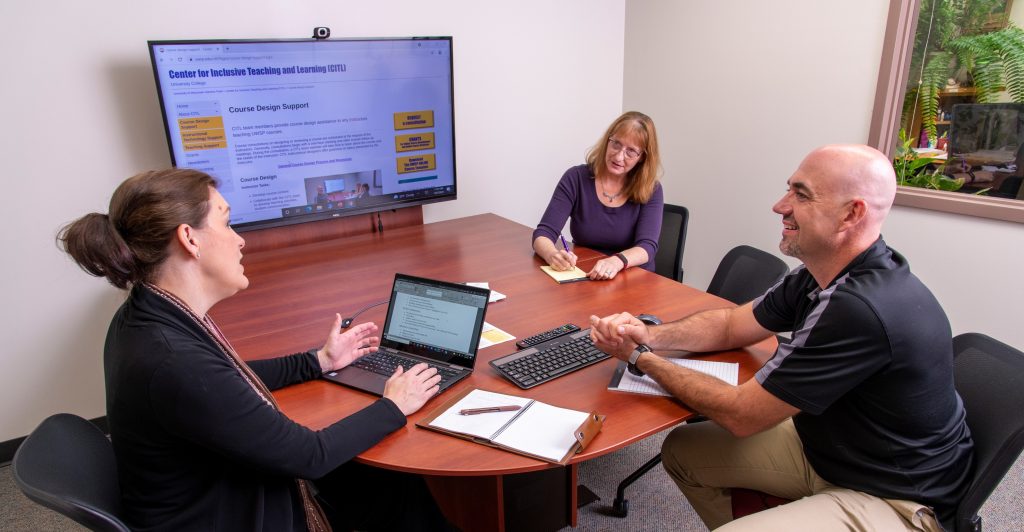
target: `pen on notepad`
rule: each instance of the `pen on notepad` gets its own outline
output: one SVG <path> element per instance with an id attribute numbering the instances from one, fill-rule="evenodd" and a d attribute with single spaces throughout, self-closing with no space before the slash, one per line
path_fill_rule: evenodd
<path id="1" fill-rule="evenodd" d="M 500 406 L 479 408 L 465 409 L 459 411 L 459 415 L 471 415 L 498 412 L 505 412 L 518 410 L 522 407 L 518 405 L 510 405 L 506 406 Z"/>
<path id="2" fill-rule="evenodd" d="M 563 235 L 559 235 L 560 238 L 564 248 L 567 253 L 571 253 L 568 247 Z"/>

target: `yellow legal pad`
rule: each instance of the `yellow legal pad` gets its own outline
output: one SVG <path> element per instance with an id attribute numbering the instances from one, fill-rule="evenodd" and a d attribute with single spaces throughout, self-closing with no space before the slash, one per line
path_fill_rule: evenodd
<path id="1" fill-rule="evenodd" d="M 586 273 L 578 267 L 574 267 L 572 270 L 562 271 L 558 271 L 549 266 L 540 266 L 541 270 L 559 283 L 568 283 L 580 281 L 585 281 L 589 280 Z"/>

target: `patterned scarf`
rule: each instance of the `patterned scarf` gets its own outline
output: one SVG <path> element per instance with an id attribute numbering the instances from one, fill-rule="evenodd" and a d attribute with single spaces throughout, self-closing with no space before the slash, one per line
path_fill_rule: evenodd
<path id="1" fill-rule="evenodd" d="M 142 285 L 178 308 L 194 322 L 201 327 L 220 349 L 223 354 L 260 398 L 269 405 L 279 410 L 279 407 L 271 392 L 246 363 L 242 360 L 215 323 L 208 315 L 201 318 L 186 304 L 174 295 L 150 283 L 142 283 Z M 322 509 L 315 499 L 307 481 L 303 479 L 295 479 L 302 500 L 306 518 L 307 527 L 310 532 L 331 532 L 331 527 Z"/>

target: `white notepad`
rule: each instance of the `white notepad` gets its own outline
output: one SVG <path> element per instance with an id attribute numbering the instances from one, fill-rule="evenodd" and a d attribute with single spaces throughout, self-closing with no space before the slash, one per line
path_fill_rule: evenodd
<path id="1" fill-rule="evenodd" d="M 647 375 L 640 377 L 624 370 L 625 365 L 621 364 L 613 376 L 612 380 L 608 387 L 609 390 L 663 396 L 671 396 L 671 394 L 664 390 L 660 385 Z M 737 385 L 739 364 L 733 363 L 677 358 L 664 358 L 677 365 L 715 377 L 729 384 Z"/>
<path id="2" fill-rule="evenodd" d="M 420 421 L 416 425 L 485 444 L 555 463 L 565 463 L 571 455 L 584 447 L 600 430 L 603 417 L 592 413 L 563 408 L 526 398 L 476 389 L 457 396 L 450 402 L 443 405 Z M 473 415 L 461 415 L 461 410 L 499 407 L 518 406 L 517 410 L 492 412 Z"/>

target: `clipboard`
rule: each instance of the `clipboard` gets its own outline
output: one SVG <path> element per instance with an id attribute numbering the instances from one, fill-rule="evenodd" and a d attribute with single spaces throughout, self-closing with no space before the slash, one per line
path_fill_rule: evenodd
<path id="1" fill-rule="evenodd" d="M 606 416 L 594 412 L 590 413 L 557 407 L 532 399 L 476 389 L 466 389 L 452 397 L 415 423 L 419 427 L 551 463 L 564 465 L 575 455 L 585 449 L 601 430 Z M 492 401 L 521 406 L 517 411 L 459 416 L 458 411 L 468 407 L 487 406 Z"/>

